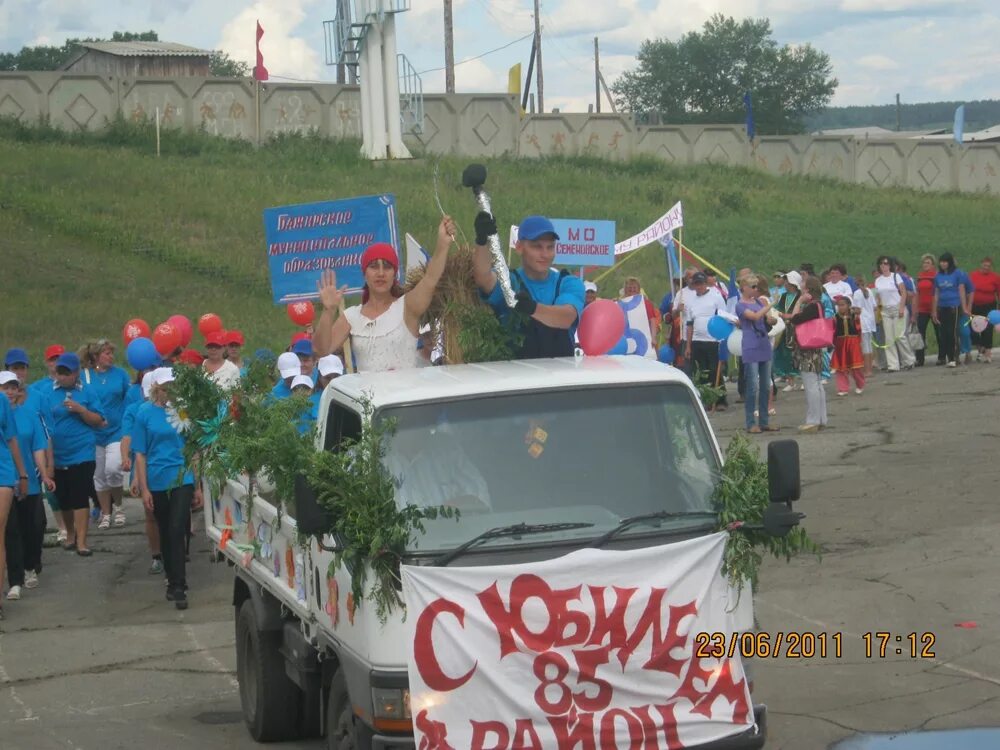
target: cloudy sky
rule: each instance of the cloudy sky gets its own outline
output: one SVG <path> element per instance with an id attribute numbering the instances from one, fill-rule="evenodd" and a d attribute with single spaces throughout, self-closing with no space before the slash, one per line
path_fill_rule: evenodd
<path id="1" fill-rule="evenodd" d="M 770 18 L 779 43 L 810 43 L 830 54 L 840 86 L 832 102 L 836 105 L 890 103 L 898 91 L 905 102 L 1000 98 L 1000 0 L 628 0 L 582 3 L 577 0 L 542 0 L 541 9 L 546 108 L 559 107 L 566 111 L 584 111 L 593 100 L 593 36 L 600 36 L 602 69 L 608 82 L 633 65 L 638 45 L 648 37 L 676 37 L 701 26 L 712 13 Z M 266 31 L 262 46 L 272 77 L 322 81 L 334 79 L 333 70 L 325 65 L 322 22 L 335 14 L 334 0 L 0 0 L 0 50 L 14 51 L 27 44 L 61 44 L 66 37 L 109 36 L 115 30 L 157 30 L 161 39 L 224 51 L 251 62 L 256 18 Z M 520 61 L 526 66 L 530 51 L 532 29 L 532 0 L 454 0 L 456 61 L 457 88 L 461 91 L 505 91 L 508 67 Z M 400 49 L 423 74 L 425 92 L 444 90 L 441 0 L 411 0 L 412 9 L 398 18 Z M 507 44 L 506 48 L 472 59 Z"/>

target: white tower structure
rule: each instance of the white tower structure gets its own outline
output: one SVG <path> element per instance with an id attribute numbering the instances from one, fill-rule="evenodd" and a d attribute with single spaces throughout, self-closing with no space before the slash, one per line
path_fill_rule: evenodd
<path id="1" fill-rule="evenodd" d="M 408 128 L 418 131 L 422 123 L 422 93 L 419 80 L 404 56 L 397 54 L 396 33 L 396 15 L 409 9 L 409 0 L 338 0 L 336 20 L 324 24 L 327 31 L 327 63 L 345 66 L 351 70 L 351 79 L 360 82 L 361 109 L 362 153 L 370 159 L 387 159 L 410 158 L 411 154 L 403 142 L 403 109 L 400 92 L 400 78 L 402 74 L 406 86 L 405 97 Z M 336 46 L 336 55 L 331 55 L 332 40 Z"/>

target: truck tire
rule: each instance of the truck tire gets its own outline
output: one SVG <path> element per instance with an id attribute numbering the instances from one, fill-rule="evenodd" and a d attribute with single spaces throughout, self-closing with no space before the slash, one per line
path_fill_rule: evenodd
<path id="1" fill-rule="evenodd" d="M 370 750 L 370 744 L 361 745 L 355 724 L 354 715 L 345 679 L 342 671 L 338 669 L 334 674 L 328 692 L 326 716 L 326 744 L 327 750 Z"/>
<path id="2" fill-rule="evenodd" d="M 298 687 L 286 676 L 284 658 L 279 651 L 281 632 L 260 631 L 252 601 L 248 598 L 241 606 L 237 615 L 236 630 L 237 674 L 241 704 L 246 724 L 253 739 L 259 742 L 270 742 L 297 739 L 300 732 L 299 722 L 301 694 Z"/>

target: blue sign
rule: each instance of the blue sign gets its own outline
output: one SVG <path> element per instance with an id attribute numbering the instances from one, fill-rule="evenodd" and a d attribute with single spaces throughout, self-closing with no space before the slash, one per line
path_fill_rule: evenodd
<path id="1" fill-rule="evenodd" d="M 613 266 L 615 258 L 615 222 L 602 220 L 551 219 L 560 238 L 557 242 L 555 264 L 567 266 Z"/>
<path id="2" fill-rule="evenodd" d="M 317 283 L 323 271 L 329 269 L 336 271 L 338 287 L 346 285 L 351 292 L 358 292 L 364 285 L 364 275 L 360 265 L 361 255 L 369 245 L 379 242 L 389 243 L 399 252 L 399 243 L 394 195 L 387 194 L 334 201 L 270 208 L 263 211 L 266 246 L 275 304 L 287 304 L 298 301 L 318 298 Z"/>

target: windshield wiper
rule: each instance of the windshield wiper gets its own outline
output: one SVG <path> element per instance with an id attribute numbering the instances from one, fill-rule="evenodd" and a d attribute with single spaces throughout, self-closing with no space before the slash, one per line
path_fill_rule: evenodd
<path id="1" fill-rule="evenodd" d="M 533 534 L 593 527 L 594 523 L 580 522 L 573 522 L 542 524 L 528 524 L 522 523 L 491 529 L 478 535 L 434 560 L 433 566 L 445 566 L 471 548 L 485 541 L 492 539 L 504 537 L 515 537 L 524 534 Z"/>
<path id="2" fill-rule="evenodd" d="M 621 520 L 618 525 L 602 535 L 594 539 L 588 546 L 592 548 L 598 548 L 622 532 L 635 525 L 650 521 L 697 516 L 718 516 L 714 511 L 683 511 L 679 512 L 667 511 L 661 511 L 652 513 L 629 517 Z"/>

